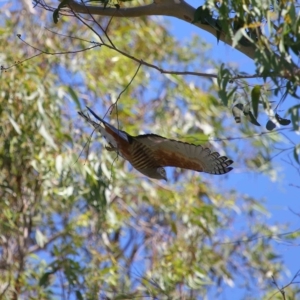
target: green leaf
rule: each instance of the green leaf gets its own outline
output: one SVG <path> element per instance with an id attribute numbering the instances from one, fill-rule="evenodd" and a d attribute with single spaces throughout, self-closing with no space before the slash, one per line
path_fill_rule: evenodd
<path id="1" fill-rule="evenodd" d="M 218 44 L 220 39 L 221 33 L 221 31 L 217 29 L 216 31 L 217 43 Z"/>
<path id="2" fill-rule="evenodd" d="M 39 281 L 39 286 L 46 287 L 50 284 L 49 283 L 51 275 L 53 275 L 54 271 L 50 271 L 52 272 L 47 272 L 43 274 Z"/>
<path id="3" fill-rule="evenodd" d="M 211 12 L 208 8 L 203 8 L 203 6 L 201 6 L 197 8 L 194 14 L 194 19 L 192 22 L 193 24 L 197 22 L 199 22 L 203 24 L 210 25 L 214 27 L 215 23 L 215 21 L 212 17 Z"/>
<path id="4" fill-rule="evenodd" d="M 56 25 L 58 22 L 59 16 L 59 12 L 61 8 L 66 7 L 69 0 L 63 0 L 59 5 L 57 9 L 54 10 L 53 15 L 53 20 Z"/>
<path id="5" fill-rule="evenodd" d="M 250 105 L 248 102 L 248 104 L 244 106 L 244 111 L 243 109 L 244 114 L 248 120 L 249 121 L 253 124 L 257 126 L 261 126 L 256 119 L 250 109 Z"/>
<path id="6" fill-rule="evenodd" d="M 71 86 L 68 86 L 68 90 L 72 98 L 76 104 L 77 105 L 77 109 L 81 110 L 81 105 L 78 97 L 77 94 Z"/>
<path id="7" fill-rule="evenodd" d="M 201 133 L 200 133 L 196 132 L 198 133 L 188 134 L 184 136 L 184 141 L 198 145 L 201 145 L 207 143 L 209 139 L 208 135 Z"/>
<path id="8" fill-rule="evenodd" d="M 83 300 L 84 299 L 80 291 L 78 290 L 76 290 L 76 299 L 79 300 Z"/>
<path id="9" fill-rule="evenodd" d="M 270 111 L 270 103 L 268 99 L 267 99 L 263 94 L 261 98 L 262 100 L 263 108 L 268 111 Z"/>
<path id="10" fill-rule="evenodd" d="M 290 108 L 289 107 L 288 113 L 290 114 L 293 127 L 294 130 L 298 131 L 299 129 L 300 110 L 300 105 L 296 105 L 294 106 Z"/>
<path id="11" fill-rule="evenodd" d="M 53 13 L 53 20 L 56 25 L 58 23 L 59 15 L 59 9 L 55 9 Z"/>
<path id="12" fill-rule="evenodd" d="M 19 135 L 22 133 L 19 126 L 14 120 L 15 119 L 12 119 L 9 115 L 8 117 L 12 125 L 16 131 Z"/>
<path id="13" fill-rule="evenodd" d="M 222 28 L 218 19 L 217 21 L 216 19 L 215 23 L 216 31 L 217 43 L 219 42 L 222 30 Z"/>
<path id="14" fill-rule="evenodd" d="M 55 149 L 57 149 L 57 147 L 51 135 L 49 134 L 44 125 L 43 124 L 40 128 L 39 133 L 43 136 L 47 143 Z"/>
<path id="15" fill-rule="evenodd" d="M 244 37 L 244 35 L 245 33 L 246 35 L 245 30 L 244 28 L 240 28 L 235 34 L 232 40 L 232 47 L 234 48 L 238 45 L 240 40 Z"/>
<path id="16" fill-rule="evenodd" d="M 43 248 L 47 239 L 41 232 L 38 228 L 35 233 L 35 238 L 37 243 L 39 247 Z"/>
<path id="17" fill-rule="evenodd" d="M 275 117 L 279 124 L 284 125 L 282 126 L 286 126 L 290 124 L 291 122 L 291 120 L 282 118 L 281 118 L 276 112 Z"/>
<path id="18" fill-rule="evenodd" d="M 257 118 L 258 114 L 258 109 L 259 101 L 261 93 L 261 86 L 257 85 L 252 89 L 251 94 L 252 105 L 253 111 L 255 118 Z"/>
<path id="19" fill-rule="evenodd" d="M 253 124 L 257 126 L 261 126 L 260 124 L 256 119 L 251 111 L 250 111 L 247 117 L 248 120 Z"/>
<path id="20" fill-rule="evenodd" d="M 300 144 L 298 144 L 298 145 L 294 147 L 294 152 L 293 150 L 294 157 L 297 163 L 300 164 L 299 155 L 300 157 Z"/>
<path id="21" fill-rule="evenodd" d="M 272 131 L 275 127 L 276 129 L 276 124 L 270 120 L 269 120 L 266 125 L 266 129 L 270 131 Z"/>
<path id="22" fill-rule="evenodd" d="M 237 89 L 237 87 L 234 87 L 233 89 L 229 91 L 229 93 L 226 92 L 226 90 L 222 89 L 218 91 L 218 94 L 221 100 L 225 106 L 228 106 L 229 99 L 230 99 Z"/>
<path id="23" fill-rule="evenodd" d="M 233 106 L 232 111 L 232 113 L 236 122 L 237 123 L 241 123 L 241 114 L 243 110 L 244 105 L 241 103 L 237 103 L 237 104 Z"/>
<path id="24" fill-rule="evenodd" d="M 300 231 L 293 231 L 295 232 L 291 232 L 290 234 L 285 235 L 285 239 L 293 240 L 297 239 L 300 235 Z"/>
<path id="25" fill-rule="evenodd" d="M 228 82 L 229 83 L 231 83 L 231 78 L 232 76 L 228 68 L 225 67 L 224 64 L 222 64 L 218 73 L 217 81 L 220 89 L 219 88 L 218 94 L 221 100 L 225 106 L 228 106 L 228 104 L 230 97 L 234 94 L 237 89 L 237 86 L 233 87 L 228 93 L 226 90 Z"/>

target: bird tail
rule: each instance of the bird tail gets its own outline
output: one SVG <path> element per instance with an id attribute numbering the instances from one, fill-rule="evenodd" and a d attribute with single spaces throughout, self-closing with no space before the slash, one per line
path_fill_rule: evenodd
<path id="1" fill-rule="evenodd" d="M 86 107 L 93 116 L 102 123 L 108 126 L 111 125 L 105 121 L 97 115 L 96 114 L 95 112 L 88 107 L 86 105 Z"/>
<path id="2" fill-rule="evenodd" d="M 86 115 L 81 111 L 77 113 L 81 116 L 97 130 L 99 130 L 104 137 L 111 143 L 114 145 L 115 145 L 115 141 L 113 142 L 111 138 L 111 135 L 107 133 L 104 127 L 103 127 L 99 124 L 95 122 L 87 115 Z M 128 139 L 128 135 L 124 132 L 121 130 L 119 130 L 105 121 L 101 118 L 93 111 L 88 107 L 87 108 L 92 115 L 98 120 L 106 127 L 107 127 L 118 136 L 127 141 L 129 141 Z"/>
<path id="3" fill-rule="evenodd" d="M 81 111 L 79 111 L 78 114 L 82 117 L 96 129 L 100 129 L 99 128 L 100 125 L 92 120 L 89 115 L 87 115 Z M 86 107 L 92 115 L 104 125 L 110 128 L 114 131 L 116 131 L 116 129 L 108 123 L 101 118 L 93 111 L 88 107 Z"/>
<path id="4" fill-rule="evenodd" d="M 101 125 L 95 122 L 87 115 L 81 111 L 78 111 L 78 114 L 82 117 L 97 130 L 98 129 L 102 128 L 104 129 Z"/>
<path id="5" fill-rule="evenodd" d="M 128 134 L 123 131 L 118 129 L 111 125 L 107 122 L 105 121 L 97 115 L 96 114 L 96 113 L 92 111 L 88 106 L 87 108 L 93 116 L 101 122 L 107 127 L 109 128 L 114 132 L 120 137 L 127 141 L 129 141 L 128 136 Z"/>

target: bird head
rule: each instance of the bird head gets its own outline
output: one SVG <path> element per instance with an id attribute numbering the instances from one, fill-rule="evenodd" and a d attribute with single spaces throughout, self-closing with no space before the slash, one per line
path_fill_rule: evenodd
<path id="1" fill-rule="evenodd" d="M 165 169 L 162 167 L 160 167 L 156 169 L 157 172 L 159 176 L 158 180 L 159 179 L 165 179 L 163 180 L 167 181 L 167 177 Z"/>
<path id="2" fill-rule="evenodd" d="M 139 169 L 139 170 L 141 173 L 151 178 L 156 179 L 163 179 L 167 181 L 167 178 L 165 169 L 162 167 L 157 167 L 159 168 L 155 168 Z"/>

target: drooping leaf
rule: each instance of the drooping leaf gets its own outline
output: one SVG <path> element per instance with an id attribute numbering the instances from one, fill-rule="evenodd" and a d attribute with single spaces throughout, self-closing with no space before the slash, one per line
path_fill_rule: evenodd
<path id="1" fill-rule="evenodd" d="M 81 109 L 81 107 L 79 99 L 76 92 L 75 91 L 71 86 L 68 86 L 68 90 L 72 98 L 76 104 L 77 105 L 77 109 Z"/>
<path id="2" fill-rule="evenodd" d="M 8 117 L 12 125 L 18 134 L 21 134 L 22 133 L 19 126 L 15 121 L 14 119 L 9 116 Z"/>
<path id="3" fill-rule="evenodd" d="M 276 112 L 275 117 L 279 124 L 284 125 L 282 126 L 286 126 L 290 124 L 291 122 L 291 120 L 282 118 L 281 118 Z"/>
<path id="4" fill-rule="evenodd" d="M 245 21 L 243 19 L 236 16 L 233 18 L 233 22 L 232 25 L 235 32 L 239 30 L 239 29 L 244 27 L 245 23 Z"/>
<path id="5" fill-rule="evenodd" d="M 248 120 L 253 124 L 257 126 L 261 126 L 260 124 L 256 119 L 251 111 L 250 111 L 247 117 Z"/>
<path id="6" fill-rule="evenodd" d="M 251 94 L 252 105 L 253 111 L 255 118 L 257 118 L 258 114 L 258 109 L 259 101 L 261 93 L 261 86 L 257 85 L 252 89 Z"/>
<path id="7" fill-rule="evenodd" d="M 230 98 L 231 97 L 232 97 L 237 89 L 237 86 L 231 88 L 229 92 L 227 90 L 227 84 L 230 83 L 231 83 L 231 78 L 232 76 L 228 68 L 225 67 L 224 64 L 222 64 L 220 70 L 219 69 L 217 80 L 219 88 L 218 94 L 221 100 L 225 106 L 228 106 L 228 102 Z"/>
<path id="8" fill-rule="evenodd" d="M 216 31 L 217 43 L 219 42 L 222 30 L 221 24 L 222 23 L 218 21 L 220 20 L 216 20 L 215 23 Z"/>
<path id="9" fill-rule="evenodd" d="M 84 299 L 80 291 L 78 290 L 77 289 L 75 295 L 76 293 L 76 299 L 79 300 L 83 300 Z"/>
<path id="10" fill-rule="evenodd" d="M 243 110 L 245 117 L 246 115 L 247 120 L 251 122 L 253 124 L 257 126 L 261 126 L 256 119 L 250 109 L 250 104 L 248 103 L 249 104 L 245 105 Z"/>
<path id="11" fill-rule="evenodd" d="M 199 22 L 203 24 L 210 25 L 214 27 L 215 27 L 215 19 L 212 17 L 211 12 L 208 8 L 203 8 L 203 6 L 201 6 L 197 8 L 194 14 L 194 19 L 192 22 L 193 24 L 197 22 Z"/>
<path id="12" fill-rule="evenodd" d="M 276 125 L 273 121 L 269 120 L 266 125 L 266 129 L 269 131 L 272 131 L 275 127 L 276 129 Z"/>
<path id="13" fill-rule="evenodd" d="M 55 143 L 53 138 L 46 129 L 47 128 L 43 125 L 42 124 L 39 130 L 39 133 L 43 136 L 47 143 L 55 149 L 57 149 L 57 147 Z"/>
<path id="14" fill-rule="evenodd" d="M 232 109 L 232 113 L 236 122 L 237 123 L 241 123 L 241 114 L 243 110 L 244 106 L 242 103 L 236 103 L 238 104 L 234 105 Z"/>
<path id="15" fill-rule="evenodd" d="M 58 23 L 59 15 L 59 9 L 58 8 L 54 10 L 53 15 L 53 20 L 56 25 Z"/>
<path id="16" fill-rule="evenodd" d="M 53 275 L 54 271 L 49 271 L 51 272 L 45 272 L 42 276 L 39 281 L 39 286 L 46 287 L 49 285 L 50 277 Z"/>
<path id="17" fill-rule="evenodd" d="M 45 243 L 47 240 L 47 239 L 42 233 L 39 229 L 37 229 L 35 234 L 35 238 L 38 245 L 42 248 L 44 247 Z"/>
<path id="18" fill-rule="evenodd" d="M 240 44 L 247 47 L 252 45 L 252 41 L 250 37 L 248 36 L 246 31 L 245 28 L 240 28 L 235 34 L 233 38 L 232 45 L 232 47 L 236 47 L 239 43 Z"/>
<path id="19" fill-rule="evenodd" d="M 63 0 L 58 6 L 58 8 L 54 10 L 53 15 L 53 20 L 56 25 L 58 22 L 59 17 L 59 13 L 60 9 L 67 6 L 68 0 Z"/>
<path id="20" fill-rule="evenodd" d="M 300 164 L 299 155 L 300 157 L 300 144 L 296 145 L 294 148 L 294 152 L 293 150 L 294 157 L 297 163 Z"/>

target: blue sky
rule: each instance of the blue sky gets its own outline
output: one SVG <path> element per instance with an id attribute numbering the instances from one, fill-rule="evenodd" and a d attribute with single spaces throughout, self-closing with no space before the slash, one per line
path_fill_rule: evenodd
<path id="1" fill-rule="evenodd" d="M 288 156 L 284 153 L 276 157 L 273 161 L 280 169 L 278 173 L 280 180 L 274 182 L 264 175 L 262 175 L 245 170 L 237 172 L 233 170 L 229 175 L 226 184 L 234 188 L 238 187 L 238 190 L 257 199 L 265 199 L 267 208 L 271 216 L 267 219 L 268 224 L 276 224 L 289 223 L 289 228 L 285 232 L 293 231 L 300 228 L 300 219 L 294 212 L 299 213 L 300 189 L 291 185 L 296 185 L 300 186 L 300 176 L 297 170 L 290 165 L 283 161 L 283 159 L 288 160 Z M 208 43 L 212 45 L 210 52 L 215 60 L 224 63 L 234 62 L 241 66 L 240 70 L 252 74 L 255 70 L 255 66 L 253 61 L 238 51 L 221 42 L 217 43 L 216 37 L 190 24 L 174 18 L 167 17 L 168 22 L 170 22 L 170 29 L 173 34 L 180 39 L 186 39 L 193 35 L 198 35 Z M 300 268 L 300 258 L 298 245 L 287 244 L 279 241 L 276 244 L 276 249 L 280 255 L 282 255 L 288 269 L 284 277 L 276 281 L 280 285 L 284 285 L 288 283 L 294 275 Z M 242 290 L 230 289 L 219 299 L 243 299 L 244 294 Z M 287 98 L 284 105 L 282 106 L 283 112 L 295 102 L 295 99 Z M 288 136 L 296 143 L 300 142 L 299 135 L 292 133 Z M 192 6 L 201 5 L 202 1 L 188 1 Z M 277 101 L 280 99 L 272 99 Z M 240 168 L 235 165 L 235 168 Z"/>

